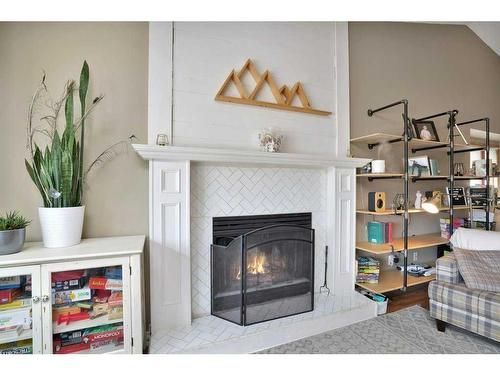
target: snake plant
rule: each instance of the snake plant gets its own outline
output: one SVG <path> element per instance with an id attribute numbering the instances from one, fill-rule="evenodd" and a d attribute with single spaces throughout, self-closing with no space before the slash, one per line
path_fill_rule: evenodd
<path id="1" fill-rule="evenodd" d="M 73 80 L 68 81 L 60 99 L 48 105 L 50 112 L 39 119 L 40 123 L 36 124 L 35 116 L 48 92 L 44 75 L 41 83 L 33 96 L 28 113 L 27 145 L 30 155 L 29 161 L 25 159 L 25 163 L 28 173 L 41 194 L 45 207 L 74 207 L 82 205 L 84 183 L 86 176 L 91 169 L 116 155 L 120 147 L 136 137 L 132 136 L 126 141 L 120 141 L 108 148 L 91 163 L 88 169 L 84 173 L 84 158 L 85 120 L 103 98 L 103 94 L 95 98 L 87 106 L 87 97 L 90 73 L 88 64 L 85 60 L 81 69 L 79 85 Z M 34 140 L 35 134 L 42 134 L 49 138 L 47 144 L 43 150 Z M 75 121 L 74 93 L 78 91 L 80 110 L 80 117 Z M 62 135 L 58 129 L 59 118 L 64 106 L 64 128 Z"/>

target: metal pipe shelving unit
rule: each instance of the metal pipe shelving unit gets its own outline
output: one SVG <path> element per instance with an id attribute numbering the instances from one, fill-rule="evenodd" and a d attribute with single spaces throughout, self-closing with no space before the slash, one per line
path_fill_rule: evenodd
<path id="1" fill-rule="evenodd" d="M 403 114 L 402 112 L 404 131 L 402 140 L 404 143 L 404 159 L 403 188 L 404 203 L 403 222 L 403 260 L 404 264 L 403 279 L 403 286 L 402 290 L 405 291 L 407 287 L 408 277 L 407 273 L 408 259 L 408 238 L 409 216 L 409 163 L 408 159 L 409 153 L 409 142 L 411 138 L 410 127 L 410 123 L 408 115 L 408 108 L 409 106 L 407 98 L 376 109 L 370 109 L 366 112 L 370 118 L 375 113 L 400 105 L 403 105 Z"/>
<path id="2" fill-rule="evenodd" d="M 403 221 L 403 260 L 404 264 L 403 281 L 403 287 L 400 289 L 404 291 L 408 288 L 408 277 L 407 273 L 408 261 L 409 217 L 409 184 L 410 180 L 409 171 L 409 143 L 414 135 L 410 125 L 414 121 L 423 121 L 445 116 L 448 116 L 448 142 L 443 144 L 410 149 L 414 153 L 421 151 L 442 148 L 448 148 L 447 154 L 449 159 L 449 172 L 447 178 L 450 194 L 453 193 L 455 184 L 454 167 L 455 154 L 460 153 L 476 151 L 486 151 L 486 217 L 486 230 L 491 230 L 489 217 L 490 211 L 489 197 L 490 169 L 489 157 L 490 155 L 490 131 L 489 118 L 482 118 L 474 120 L 457 123 L 456 118 L 459 110 L 453 110 L 439 113 L 410 121 L 408 114 L 409 105 L 407 98 L 396 102 L 374 109 L 369 109 L 367 113 L 369 117 L 376 113 L 399 105 L 403 105 L 403 112 L 402 112 L 404 132 L 402 138 L 389 141 L 389 143 L 404 142 L 404 171 L 402 176 L 394 177 L 377 177 L 380 178 L 403 178 L 403 196 L 404 200 Z M 455 150 L 455 127 L 471 124 L 484 121 L 486 133 L 486 145 L 483 147 L 471 147 Z M 454 207 L 452 198 L 450 196 L 449 213 L 450 222 L 449 231 L 450 237 L 453 233 Z M 379 145 L 378 143 L 368 144 L 370 150 Z M 473 217 L 470 218 L 472 225 Z"/>
<path id="3" fill-rule="evenodd" d="M 455 183 L 454 164 L 455 154 L 476 151 L 486 151 L 485 160 L 486 158 L 486 175 L 484 179 L 486 180 L 486 222 L 485 229 L 490 231 L 490 221 L 489 217 L 490 211 L 489 195 L 490 175 L 490 164 L 489 160 L 490 152 L 490 129 L 489 118 L 483 118 L 457 123 L 456 120 L 456 115 L 458 114 L 458 110 L 448 111 L 412 120 L 416 122 L 428 120 L 444 116 L 448 116 L 448 122 L 447 126 L 448 130 L 448 147 L 449 167 L 448 180 L 449 194 L 453 194 Z M 455 127 L 462 126 L 480 122 L 485 122 L 486 144 L 484 147 L 472 147 L 459 150 L 455 150 Z M 449 232 L 450 237 L 454 231 L 454 227 L 453 223 L 454 219 L 454 206 L 452 197 L 450 195 L 449 204 L 449 219 L 450 221 Z M 419 151 L 444 147 L 440 145 L 422 148 L 415 151 Z M 473 223 L 473 217 L 470 217 L 471 227 Z"/>

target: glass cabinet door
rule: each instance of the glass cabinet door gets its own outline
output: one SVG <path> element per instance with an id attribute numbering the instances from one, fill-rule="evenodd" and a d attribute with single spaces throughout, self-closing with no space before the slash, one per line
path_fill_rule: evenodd
<path id="1" fill-rule="evenodd" d="M 130 327 L 130 309 L 129 262 L 128 258 L 109 259 L 42 265 L 42 308 L 44 331 L 43 352 L 57 354 L 77 354 L 130 353 L 131 348 Z"/>
<path id="2" fill-rule="evenodd" d="M 40 295 L 40 266 L 26 266 L 0 269 L 0 354 L 38 354 L 42 352 L 42 327 Z"/>

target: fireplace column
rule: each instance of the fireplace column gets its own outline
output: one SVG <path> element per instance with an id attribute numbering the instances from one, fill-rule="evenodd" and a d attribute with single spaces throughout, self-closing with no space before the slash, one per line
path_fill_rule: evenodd
<path id="1" fill-rule="evenodd" d="M 164 329 L 191 324 L 191 280 L 190 245 L 190 161 L 155 161 L 150 161 L 150 260 L 151 320 L 152 332 Z"/>

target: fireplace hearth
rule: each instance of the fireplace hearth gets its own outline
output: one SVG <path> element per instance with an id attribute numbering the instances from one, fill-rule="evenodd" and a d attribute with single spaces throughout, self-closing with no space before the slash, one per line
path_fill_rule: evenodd
<path id="1" fill-rule="evenodd" d="M 311 227 L 311 213 L 225 217 L 213 217 L 213 243 L 211 247 L 211 314 L 240 325 L 249 325 L 314 310 L 314 231 Z"/>

